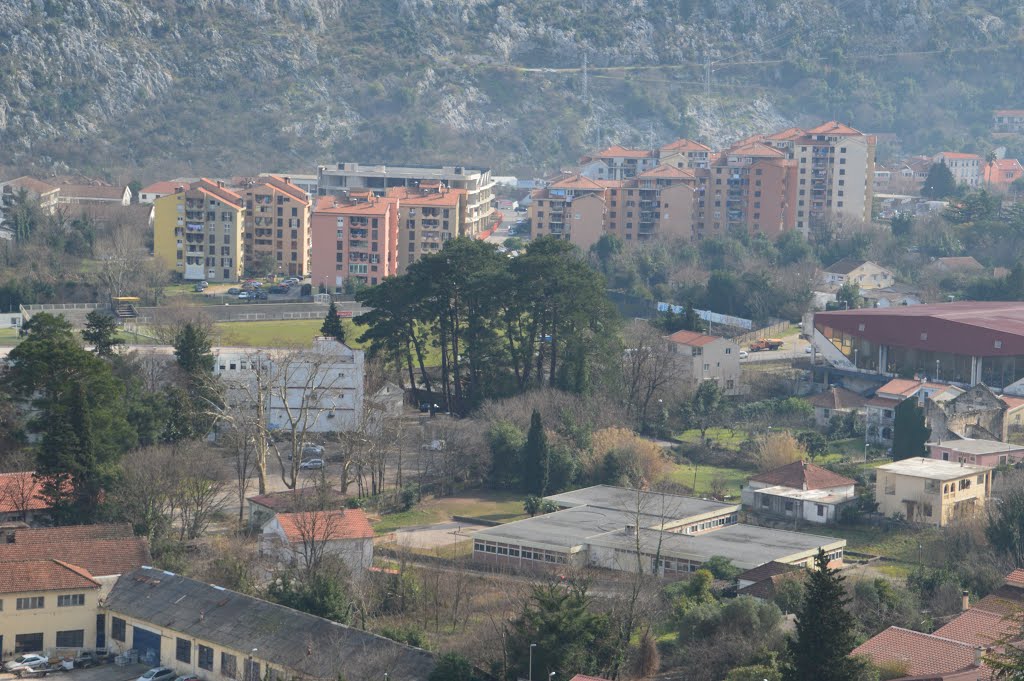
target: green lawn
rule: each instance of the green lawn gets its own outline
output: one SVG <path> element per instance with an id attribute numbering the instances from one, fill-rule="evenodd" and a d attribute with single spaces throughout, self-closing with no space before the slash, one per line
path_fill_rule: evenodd
<path id="1" fill-rule="evenodd" d="M 854 460 L 864 460 L 865 445 L 863 437 L 860 438 L 852 438 L 840 440 L 836 440 L 828 442 L 828 452 L 831 454 L 837 454 L 844 457 L 848 457 Z"/>
<path id="2" fill-rule="evenodd" d="M 323 322 L 320 318 L 311 320 L 290 320 L 221 322 L 214 325 L 215 330 L 220 334 L 219 343 L 226 345 L 261 347 L 289 346 L 296 345 L 304 346 L 310 344 L 314 336 L 318 335 Z M 343 319 L 347 342 L 350 346 L 358 348 L 364 347 L 355 340 L 361 335 L 365 327 L 355 325 L 350 319 Z"/>
<path id="3" fill-rule="evenodd" d="M 720 478 L 724 486 L 725 494 L 738 498 L 740 489 L 755 472 L 732 468 L 706 465 L 679 464 L 674 466 L 668 477 L 673 481 L 694 489 L 695 495 L 709 494 L 712 489 L 712 483 L 716 478 Z M 695 467 L 696 469 L 696 486 L 695 483 Z"/>
<path id="4" fill-rule="evenodd" d="M 706 438 L 713 444 L 719 447 L 726 449 L 738 450 L 741 443 L 748 438 L 746 431 L 727 428 L 709 428 L 706 432 Z M 682 442 L 690 444 L 700 444 L 700 431 L 696 429 L 692 429 L 676 435 L 676 439 Z"/>
<path id="5" fill-rule="evenodd" d="M 19 341 L 18 329 L 14 328 L 5 328 L 0 330 L 0 346 L 7 347 L 17 345 Z"/>
<path id="6" fill-rule="evenodd" d="M 376 534 L 380 535 L 404 528 L 437 523 L 450 520 L 455 516 L 471 517 L 498 522 L 508 522 L 526 517 L 523 507 L 524 494 L 513 492 L 486 492 L 471 496 L 462 496 L 426 500 L 416 507 L 408 511 L 385 515 L 373 524 Z"/>

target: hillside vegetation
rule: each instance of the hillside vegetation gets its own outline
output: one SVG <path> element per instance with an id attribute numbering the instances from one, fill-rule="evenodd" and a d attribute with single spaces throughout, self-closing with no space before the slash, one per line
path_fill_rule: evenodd
<path id="1" fill-rule="evenodd" d="M 646 144 L 685 135 L 718 144 L 752 131 L 837 117 L 869 132 L 896 132 L 910 151 L 993 145 L 987 133 L 993 107 L 1024 106 L 1020 77 L 1022 13 L 1014 2 L 946 0 L 608 0 L 254 0 L 8 0 L 0 4 L 0 158 L 22 170 L 72 170 L 121 177 L 300 169 L 337 159 L 483 162 L 505 171 L 546 170 L 572 161 L 585 149 L 614 142 Z M 714 60 L 711 99 L 704 98 L 704 59 Z"/>

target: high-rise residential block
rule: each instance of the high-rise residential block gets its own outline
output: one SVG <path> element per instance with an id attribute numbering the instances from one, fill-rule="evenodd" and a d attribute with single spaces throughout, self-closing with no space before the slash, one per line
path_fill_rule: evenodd
<path id="1" fill-rule="evenodd" d="M 321 166 L 318 170 L 318 191 L 321 196 L 335 196 L 344 197 L 350 191 L 370 191 L 379 196 L 384 196 L 390 188 L 401 187 L 409 189 L 435 189 L 442 185 L 449 189 L 460 189 L 465 191 L 463 202 L 460 207 L 460 221 L 458 236 L 473 236 L 487 229 L 493 223 L 495 211 L 493 189 L 495 183 L 488 168 L 465 166 L 432 167 L 418 166 L 363 165 L 356 163 L 340 163 L 330 166 Z"/>
<path id="2" fill-rule="evenodd" d="M 435 187 L 423 184 L 417 189 L 397 187 L 388 190 L 387 197 L 398 200 L 398 273 L 404 273 L 409 266 L 424 255 L 436 252 L 441 249 L 446 241 L 458 236 L 462 209 L 465 204 L 465 190 L 448 188 L 439 182 Z"/>
<path id="3" fill-rule="evenodd" d="M 368 285 L 374 285 L 397 273 L 398 261 L 398 199 L 378 196 L 371 192 L 356 192 L 346 197 L 324 196 L 318 198 L 311 220 L 312 238 L 311 281 L 314 286 L 323 286 L 329 291 L 341 291 L 346 280 L 351 278 Z"/>
<path id="4" fill-rule="evenodd" d="M 262 276 L 267 274 L 303 276 L 309 273 L 309 264 L 311 245 L 310 230 L 311 202 L 305 190 L 293 183 L 290 178 L 274 175 L 262 175 L 245 181 L 236 191 L 243 196 L 245 204 L 244 241 L 245 269 L 251 276 Z"/>
<path id="5" fill-rule="evenodd" d="M 154 200 L 154 253 L 169 269 L 181 274 L 184 279 L 223 282 L 237 281 L 242 274 L 243 260 L 242 240 L 244 213 L 244 201 L 240 195 L 225 187 L 223 182 L 203 178 L 187 186 L 177 186 L 174 192 Z"/>

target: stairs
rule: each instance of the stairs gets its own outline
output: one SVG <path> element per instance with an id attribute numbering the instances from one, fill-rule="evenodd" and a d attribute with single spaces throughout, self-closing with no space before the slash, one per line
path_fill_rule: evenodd
<path id="1" fill-rule="evenodd" d="M 114 313 L 120 320 L 133 319 L 137 317 L 138 313 L 135 307 L 132 303 L 124 302 L 118 302 L 114 310 Z"/>

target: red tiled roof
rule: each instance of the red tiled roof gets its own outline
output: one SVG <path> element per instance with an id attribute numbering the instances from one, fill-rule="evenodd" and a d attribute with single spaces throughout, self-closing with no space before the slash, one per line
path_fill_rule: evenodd
<path id="1" fill-rule="evenodd" d="M 1024 116 L 1024 109 L 1000 109 L 994 111 L 994 114 L 998 116 Z"/>
<path id="2" fill-rule="evenodd" d="M 165 181 L 157 181 L 140 190 L 140 194 L 145 193 L 150 193 L 166 195 L 169 194 L 174 193 L 177 188 L 184 186 L 184 183 L 180 181 L 169 180 Z"/>
<path id="3" fill-rule="evenodd" d="M 577 674 L 571 678 L 570 681 L 609 681 L 601 677 L 590 676 L 581 674 Z"/>
<path id="4" fill-rule="evenodd" d="M 323 541 L 372 538 L 374 533 L 365 514 L 362 509 L 344 509 L 331 511 L 314 511 L 295 513 L 278 513 L 276 518 L 289 542 L 294 543 L 303 541 L 304 535 L 316 535 L 316 539 Z"/>
<path id="5" fill-rule="evenodd" d="M 689 169 L 679 168 L 666 164 L 662 164 L 638 174 L 640 178 L 649 177 L 682 178 L 691 178 L 695 177 L 695 173 Z"/>
<path id="6" fill-rule="evenodd" d="M 559 180 L 551 184 L 549 188 L 576 189 L 602 189 L 603 187 L 595 181 L 578 174 L 576 174 Z"/>
<path id="7" fill-rule="evenodd" d="M 23 188 L 34 193 L 42 195 L 58 190 L 58 188 L 45 182 L 29 176 L 24 176 L 4 182 L 3 184 L 8 185 L 16 189 Z"/>
<path id="8" fill-rule="evenodd" d="M 730 155 L 760 157 L 785 157 L 785 152 L 760 142 L 748 142 L 729 148 L 725 154 Z"/>
<path id="9" fill-rule="evenodd" d="M 62 560 L 85 569 L 92 575 L 101 576 L 121 574 L 148 563 L 151 559 L 145 538 L 135 537 L 130 524 L 101 524 L 91 525 L 20 529 L 14 530 L 14 543 L 0 543 L 0 562 L 42 559 L 53 559 Z"/>
<path id="10" fill-rule="evenodd" d="M 20 561 L 0 562 L 0 594 L 47 591 L 100 588 L 100 585 L 87 570 L 55 559 L 42 559 Z"/>
<path id="11" fill-rule="evenodd" d="M 661 151 L 686 152 L 700 151 L 707 152 L 711 151 L 710 147 L 692 140 L 682 138 L 665 145 L 660 148 Z"/>
<path id="12" fill-rule="evenodd" d="M 344 215 L 351 214 L 384 215 L 388 212 L 389 208 L 396 199 L 385 197 L 381 198 L 377 197 L 366 201 L 345 201 L 332 196 L 323 196 L 318 198 L 314 211 L 316 213 L 323 213 Z"/>
<path id="13" fill-rule="evenodd" d="M 722 339 L 719 337 L 705 335 L 701 333 L 692 331 L 680 330 L 664 338 L 669 341 L 678 344 L 687 346 L 700 347 Z"/>
<path id="14" fill-rule="evenodd" d="M 1009 636 L 1017 634 L 1021 629 L 1021 621 L 1019 616 L 1007 615 L 975 608 L 971 608 L 956 617 L 948 623 L 935 631 L 933 635 L 976 646 L 991 646 L 996 645 L 1003 641 Z"/>
<path id="15" fill-rule="evenodd" d="M 198 181 L 191 184 L 189 189 L 202 191 L 224 202 L 237 208 L 241 208 L 244 204 L 242 197 L 235 192 L 219 185 L 217 181 L 211 180 L 207 178 L 200 178 Z"/>
<path id="16" fill-rule="evenodd" d="M 780 584 L 790 580 L 801 580 L 804 576 L 802 572 L 790 572 L 792 573 L 779 574 L 766 578 L 742 588 L 737 591 L 737 595 L 743 595 L 766 600 L 772 599 L 775 595 Z"/>
<path id="17" fill-rule="evenodd" d="M 851 655 L 862 655 L 868 658 L 876 665 L 886 662 L 901 662 L 907 665 L 906 673 L 914 676 L 955 672 L 975 667 L 976 653 L 976 646 L 936 636 L 898 627 L 889 627 L 853 650 Z"/>
<path id="18" fill-rule="evenodd" d="M 833 135 L 856 136 L 862 135 L 861 132 L 851 127 L 836 121 L 829 121 L 806 131 L 806 135 Z"/>
<path id="19" fill-rule="evenodd" d="M 62 184 L 59 188 L 62 196 L 71 198 L 105 200 L 123 200 L 126 188 L 123 186 L 118 187 L 98 185 Z"/>
<path id="20" fill-rule="evenodd" d="M 1024 588 L 1024 569 L 1019 568 L 1014 570 L 1005 578 L 1004 583 L 1007 585 L 1020 588 Z"/>
<path id="21" fill-rule="evenodd" d="M 853 485 L 855 481 L 846 477 L 810 463 L 802 461 L 797 461 L 749 478 L 751 481 L 805 490 L 813 490 Z"/>
<path id="22" fill-rule="evenodd" d="M 776 575 L 783 574 L 799 569 L 797 566 L 792 565 L 775 561 L 770 561 L 761 565 L 743 572 L 737 575 L 736 579 L 742 581 L 758 582 L 772 577 Z"/>
<path id="23" fill-rule="evenodd" d="M 970 153 L 952 152 L 947 152 L 943 151 L 936 155 L 950 159 L 973 160 L 981 161 L 982 159 L 979 155 Z"/>
<path id="24" fill-rule="evenodd" d="M 297 186 L 289 181 L 286 182 L 283 176 L 271 174 L 259 176 L 258 180 L 287 195 L 294 200 L 305 204 L 309 202 L 309 198 L 306 192 Z"/>
<path id="25" fill-rule="evenodd" d="M 787 141 L 801 137 L 805 135 L 806 131 L 796 127 L 791 127 L 767 136 L 766 139 L 770 140 Z"/>
<path id="26" fill-rule="evenodd" d="M 1019 397 L 1007 395 L 1003 395 L 999 397 L 1007 406 L 1009 411 L 1013 411 L 1022 407 L 1024 407 L 1024 397 Z"/>
<path id="27" fill-rule="evenodd" d="M 834 387 L 827 391 L 811 397 L 809 401 L 812 406 L 834 410 L 855 409 L 862 407 L 866 402 L 865 398 L 854 392 L 841 387 Z"/>
<path id="28" fill-rule="evenodd" d="M 876 390 L 877 393 L 893 394 L 909 397 L 917 393 L 921 388 L 938 389 L 942 389 L 950 387 L 944 384 L 926 382 L 910 379 L 893 379 Z"/>
<path id="29" fill-rule="evenodd" d="M 44 510 L 49 508 L 49 504 L 39 496 L 41 484 L 34 476 L 32 471 L 23 472 L 5 473 L 0 474 L 0 513 L 20 513 L 26 511 Z"/>
<path id="30" fill-rule="evenodd" d="M 653 156 L 655 153 L 649 150 L 628 148 L 618 145 L 613 145 L 605 149 L 588 156 L 591 158 L 647 158 Z"/>
<path id="31" fill-rule="evenodd" d="M 387 190 L 387 197 L 399 199 L 400 205 L 419 206 L 444 206 L 453 207 L 458 205 L 461 196 L 465 193 L 465 189 L 446 189 L 442 192 L 438 191 L 430 192 L 418 192 L 406 187 L 392 187 Z"/>
<path id="32" fill-rule="evenodd" d="M 324 500 L 319 498 L 323 491 L 315 487 L 310 486 L 287 490 L 249 497 L 248 501 L 275 511 L 289 511 L 293 509 L 296 503 L 300 503 L 306 498 L 317 497 L 317 503 Z M 324 495 L 329 502 L 336 502 L 340 508 L 346 497 L 335 489 L 331 489 Z"/>
<path id="33" fill-rule="evenodd" d="M 1012 583 L 1008 582 L 974 604 L 973 609 L 981 610 L 1006 616 L 1019 614 L 1024 612 L 1024 588 L 1019 587 Z"/>

